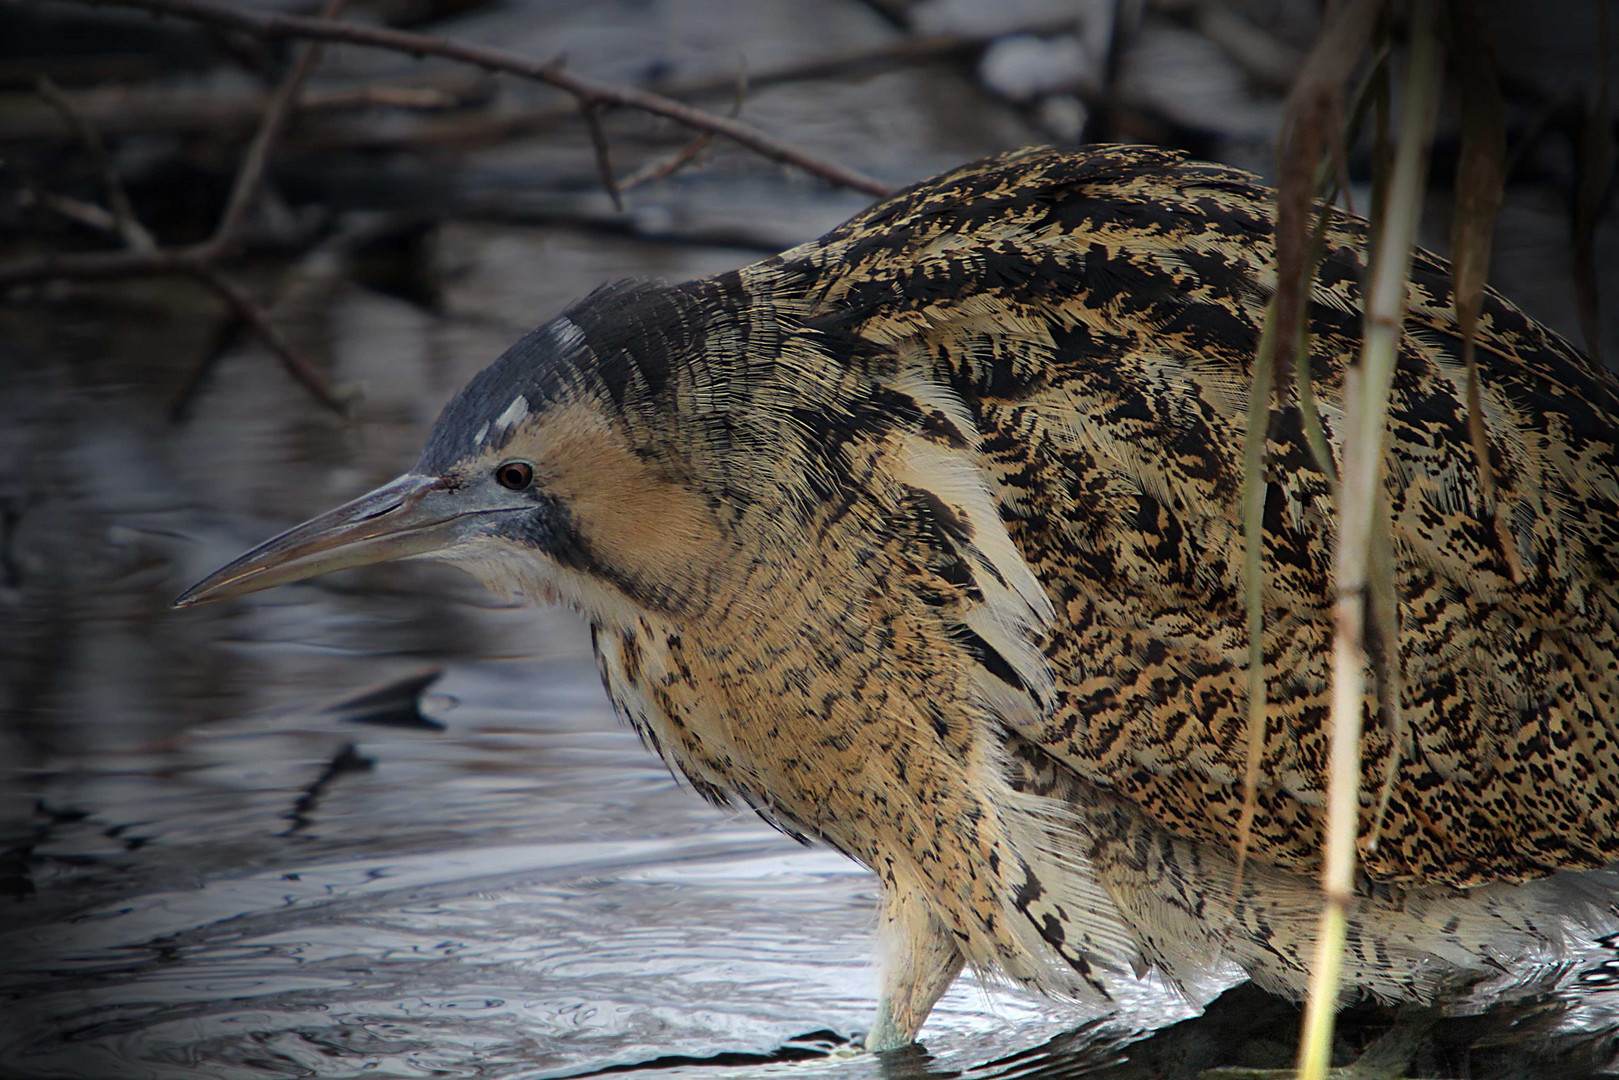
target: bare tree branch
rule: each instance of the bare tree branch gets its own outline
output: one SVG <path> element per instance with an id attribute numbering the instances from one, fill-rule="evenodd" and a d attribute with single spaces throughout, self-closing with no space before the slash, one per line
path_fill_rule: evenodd
<path id="1" fill-rule="evenodd" d="M 26 181 L 17 196 L 17 204 L 22 207 L 39 206 L 49 210 L 64 218 L 100 232 L 116 234 L 119 230 L 115 216 L 102 206 L 42 189 Z"/>
<path id="2" fill-rule="evenodd" d="M 209 253 L 197 246 L 178 249 L 156 249 L 151 251 L 125 250 L 68 254 L 53 253 L 17 259 L 0 264 L 0 288 L 55 279 L 102 280 L 146 274 L 189 273 L 208 260 Z"/>
<path id="3" fill-rule="evenodd" d="M 650 162 L 618 183 L 620 191 L 628 191 L 641 186 L 666 179 L 697 158 L 712 141 L 713 133 L 703 132 L 675 153 L 662 160 Z"/>
<path id="4" fill-rule="evenodd" d="M 125 88 L 71 94 L 78 108 L 105 133 L 196 132 L 233 134 L 257 122 L 267 102 L 265 93 Z M 376 149 L 452 145 L 485 145 L 542 131 L 578 117 L 577 105 L 511 108 L 488 113 L 421 120 L 402 130 L 335 126 L 301 132 L 296 142 L 313 148 Z M 746 83 L 752 89 L 960 57 L 980 50 L 999 37 L 1014 34 L 1044 34 L 1072 30 L 1073 17 L 1032 22 L 992 33 L 904 37 L 747 72 Z M 492 82 L 481 70 L 478 76 L 445 74 L 338 89 L 306 89 L 293 106 L 295 111 L 325 117 L 355 109 L 378 107 L 417 112 L 434 112 L 484 103 Z M 738 73 L 721 71 L 650 84 L 645 89 L 669 98 L 689 101 L 735 90 Z M 0 110 L 0 137 L 21 140 L 55 138 L 55 120 L 20 103 Z M 1069 88 L 1083 99 L 1094 101 L 1102 91 L 1092 83 L 1081 83 Z"/>
<path id="5" fill-rule="evenodd" d="M 289 373 L 325 405 L 341 415 L 347 415 L 347 403 L 335 393 L 325 378 L 307 362 L 285 337 L 264 309 L 243 290 L 209 262 L 204 261 L 190 268 L 190 273 L 218 293 L 245 321 L 249 323 L 272 350 Z"/>
<path id="6" fill-rule="evenodd" d="M 342 415 L 347 405 L 334 393 L 323 376 L 296 351 L 261 307 L 217 267 L 218 259 L 228 251 L 259 185 L 272 148 L 285 123 L 290 108 L 320 56 L 320 44 L 307 45 L 268 101 L 261 122 L 239 169 L 225 209 L 211 237 L 203 243 L 177 250 L 163 249 L 137 219 L 97 131 L 67 97 L 46 78 L 37 80 L 38 91 L 72 125 L 99 168 L 112 210 L 47 193 L 37 196 L 44 205 L 81 223 L 115 233 L 129 245 L 125 250 L 68 255 L 45 255 L 0 265 L 0 286 L 54 278 L 86 280 L 132 276 L 143 273 L 188 274 L 209 286 L 261 335 L 291 375 L 328 407 Z M 327 0 L 325 15 L 338 14 L 345 0 Z"/>
<path id="7" fill-rule="evenodd" d="M 105 145 L 98 132 L 71 100 L 48 76 L 42 75 L 36 81 L 36 90 L 63 118 L 89 154 L 100 176 L 115 232 L 132 248 L 148 251 L 156 247 L 155 240 L 136 218 L 124 187 L 117 174 Z M 66 214 L 66 196 L 58 196 L 56 210 Z"/>
<path id="8" fill-rule="evenodd" d="M 698 157 L 712 141 L 713 132 L 702 132 L 678 151 L 664 160 L 650 162 L 620 183 L 620 190 L 629 190 L 641 185 L 666 179 Z M 740 114 L 749 86 L 748 75 L 745 68 L 738 73 L 734 83 L 734 96 L 728 116 L 735 117 Z"/>
<path id="9" fill-rule="evenodd" d="M 190 275 L 212 288 L 266 341 L 288 372 L 324 404 L 340 414 L 347 414 L 347 403 L 334 392 L 325 378 L 288 342 L 265 311 L 215 266 L 216 255 L 205 244 L 177 250 L 154 248 L 65 256 L 47 256 L 0 266 L 0 286 L 55 277 L 88 280 L 134 276 L 141 273 Z M 59 196 L 41 195 L 41 201 L 50 208 L 88 226 L 111 232 L 119 231 L 113 215 L 100 207 Z M 15 268 L 25 271 L 24 275 L 8 282 L 5 271 Z M 26 274 L 34 266 L 44 272 Z"/>
<path id="10" fill-rule="evenodd" d="M 96 130 L 61 92 L 42 83 L 41 93 L 64 115 L 102 166 L 109 197 L 117 209 L 110 212 L 73 200 L 41 199 L 61 212 L 100 229 L 111 223 L 131 247 L 120 251 L 40 255 L 0 264 L 0 287 L 53 279 L 94 280 L 152 274 L 185 274 L 207 284 L 262 336 L 289 372 L 324 404 L 342 414 L 346 407 L 319 372 L 299 354 L 260 305 L 219 269 L 219 260 L 228 255 L 262 180 L 270 154 L 320 54 L 320 42 L 341 41 L 422 55 L 433 54 L 545 81 L 573 95 L 586 119 L 607 190 L 617 206 L 619 197 L 598 115 L 603 107 L 624 106 L 668 117 L 709 135 L 721 134 L 770 158 L 792 164 L 838 184 L 881 195 L 889 186 L 798 150 L 732 118 L 720 118 L 653 94 L 604 84 L 564 71 L 556 61 L 542 63 L 502 51 L 393 30 L 353 26 L 333 20 L 344 0 L 328 0 L 322 18 L 272 15 L 236 9 L 203 0 L 106 0 L 110 3 L 186 18 L 267 38 L 302 38 L 310 41 L 270 97 L 213 234 L 201 243 L 171 250 L 157 245 L 138 223 L 114 174 Z M 671 172 L 696 154 L 700 145 L 667 168 Z"/>
<path id="11" fill-rule="evenodd" d="M 838 185 L 881 197 L 892 193 L 893 186 L 783 142 L 739 120 L 724 118 L 647 91 L 613 85 L 573 73 L 550 61 L 541 61 L 504 50 L 393 29 L 339 22 L 329 19 L 269 13 L 202 0 L 90 0 L 95 3 L 134 8 L 228 27 L 263 37 L 337 41 L 423 56 L 435 55 L 547 83 L 593 105 L 631 108 L 662 116 L 692 128 L 724 136 L 769 159 L 791 165 Z"/>
<path id="12" fill-rule="evenodd" d="M 580 98 L 579 108 L 588 130 L 594 157 L 604 188 L 611 200 L 616 211 L 623 211 L 623 206 L 619 186 L 615 176 L 611 160 L 609 143 L 599 115 L 599 107 L 595 102 Z"/>
<path id="13" fill-rule="evenodd" d="M 303 47 L 292 67 L 271 96 L 258 128 L 239 169 L 225 209 L 213 234 L 203 247 L 210 252 L 223 252 L 233 243 L 240 225 L 260 186 L 271 148 L 281 133 L 292 105 L 297 98 L 304 83 L 319 61 L 323 48 L 318 42 Z M 322 12 L 323 18 L 336 17 L 346 0 L 328 0 Z"/>
<path id="14" fill-rule="evenodd" d="M 121 135 L 155 133 L 206 134 L 213 137 L 233 137 L 251 132 L 261 120 L 270 94 L 261 90 L 233 91 L 119 86 L 64 92 L 64 96 L 103 138 Z M 352 111 L 383 108 L 425 114 L 484 105 L 492 95 L 494 79 L 483 71 L 459 71 L 407 80 L 387 80 L 340 88 L 304 89 L 290 108 L 296 116 L 326 117 Z M 64 134 L 53 107 L 34 108 L 24 97 L 0 96 L 0 141 L 62 140 Z"/>

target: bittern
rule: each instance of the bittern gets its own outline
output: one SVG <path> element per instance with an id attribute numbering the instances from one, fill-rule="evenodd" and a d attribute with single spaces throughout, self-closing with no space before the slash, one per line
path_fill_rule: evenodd
<path id="1" fill-rule="evenodd" d="M 452 560 L 495 589 L 572 606 L 587 620 L 608 697 L 646 743 L 715 803 L 741 803 L 790 834 L 822 841 L 874 871 L 881 883 L 881 998 L 868 1047 L 908 1044 L 964 963 L 1059 997 L 1100 1000 L 1149 970 L 1180 986 L 1239 969 L 1269 991 L 1300 997 L 1316 936 L 1327 755 L 1334 495 L 1307 442 L 1297 402 L 1271 407 L 1263 538 L 1267 724 L 1246 865 L 1236 863 L 1247 751 L 1242 501 L 1244 432 L 1257 338 L 1275 285 L 1272 194 L 1248 174 L 1150 148 L 1010 152 L 907 189 L 806 245 L 733 272 L 682 284 L 620 283 L 600 289 L 513 345 L 445 407 L 414 470 L 264 544 L 195 586 L 178 603 L 220 599 L 356 565 L 420 556 Z M 1619 855 L 1619 392 L 1613 376 L 1491 291 L 1478 326 L 1479 388 L 1495 494 L 1487 498 L 1469 436 L 1465 368 L 1446 263 L 1416 252 L 1387 434 L 1386 483 L 1398 621 L 1397 673 L 1403 729 L 1383 723 L 1374 691 L 1366 699 L 1360 876 L 1343 969 L 1350 990 L 1391 1002 L 1433 1003 L 1519 961 L 1544 959 L 1614 912 L 1603 868 Z M 1310 373 L 1330 445 L 1339 446 L 1345 370 L 1361 344 L 1364 222 L 1337 214 L 1308 304 Z M 1370 842 L 1380 778 L 1394 769 L 1377 843 Z"/>

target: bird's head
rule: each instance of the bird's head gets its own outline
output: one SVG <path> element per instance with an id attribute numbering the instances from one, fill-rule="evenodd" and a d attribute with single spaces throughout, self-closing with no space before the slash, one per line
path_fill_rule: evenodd
<path id="1" fill-rule="evenodd" d="M 670 431 L 671 397 L 702 350 L 703 294 L 658 285 L 621 285 L 600 292 L 520 341 L 470 382 L 443 411 L 414 470 L 268 541 L 201 581 L 176 601 L 177 607 L 228 598 L 348 568 L 407 558 L 435 557 L 455 561 L 497 591 L 571 603 L 594 614 L 627 601 L 642 607 L 677 609 L 701 595 L 715 567 L 722 538 L 712 499 L 678 452 L 681 440 Z"/>
<path id="2" fill-rule="evenodd" d="M 826 636 L 871 633 L 870 650 L 890 648 L 877 608 L 900 613 L 971 673 L 979 692 L 1002 716 L 1042 714 L 1053 679 L 1039 645 L 1053 617 L 1051 602 L 1014 544 L 976 457 L 974 421 L 960 398 L 925 372 L 901 370 L 896 354 L 804 319 L 798 277 L 767 265 L 751 281 L 734 273 L 679 285 L 620 285 L 599 291 L 517 343 L 459 393 L 439 417 L 416 468 L 371 492 L 272 539 L 216 572 L 178 599 L 179 606 L 232 597 L 343 569 L 398 559 L 432 557 L 453 561 L 499 592 L 569 604 L 598 626 L 632 628 L 650 616 L 713 632 L 733 614 L 744 621 L 723 633 L 751 633 L 759 618 L 796 620 Z"/>

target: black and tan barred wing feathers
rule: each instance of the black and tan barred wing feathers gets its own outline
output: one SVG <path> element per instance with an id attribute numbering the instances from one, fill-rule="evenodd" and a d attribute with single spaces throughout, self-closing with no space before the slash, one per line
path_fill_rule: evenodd
<path id="1" fill-rule="evenodd" d="M 975 164 L 881 204 L 818 241 L 769 262 L 782 298 L 810 326 L 895 381 L 932 385 L 971 414 L 977 453 L 1010 536 L 1056 608 L 1044 650 L 1056 679 L 1053 706 L 1019 723 L 1021 733 L 1085 777 L 1122 793 L 1179 835 L 1217 843 L 1234 842 L 1246 745 L 1240 507 L 1244 419 L 1258 330 L 1273 285 L 1272 193 L 1243 173 L 1154 149 L 1028 150 Z M 1470 884 L 1610 861 L 1619 855 L 1619 397 L 1614 378 L 1492 293 L 1478 331 L 1485 414 L 1499 494 L 1495 507 L 1484 504 L 1466 427 L 1465 377 L 1444 262 L 1419 251 L 1393 398 L 1387 472 L 1398 571 L 1404 711 L 1413 735 L 1397 748 L 1383 725 L 1368 723 L 1363 791 L 1375 792 L 1392 753 L 1401 763 L 1380 845 L 1362 854 L 1375 879 Z M 1264 590 L 1270 709 L 1254 853 L 1274 864 L 1305 870 L 1317 861 L 1325 780 L 1332 499 L 1291 406 L 1272 415 L 1267 474 Z M 1343 367 L 1359 348 L 1363 222 L 1339 218 L 1311 301 L 1312 374 L 1329 437 L 1341 420 Z"/>

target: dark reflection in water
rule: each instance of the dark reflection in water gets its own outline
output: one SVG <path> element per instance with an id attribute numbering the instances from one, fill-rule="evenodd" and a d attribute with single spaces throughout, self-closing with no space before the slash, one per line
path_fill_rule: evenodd
<path id="1" fill-rule="evenodd" d="M 720 147 L 700 172 L 636 192 L 611 233 L 555 223 L 581 208 L 606 215 L 582 129 L 448 161 L 294 159 L 274 179 L 285 198 L 377 208 L 376 191 L 429 190 L 458 213 L 410 243 L 412 290 L 306 269 L 278 316 L 337 383 L 363 392 L 353 418 L 318 412 L 255 343 L 233 342 L 211 297 L 181 280 L 37 292 L 0 310 L 0 1078 L 567 1077 L 625 1072 L 736 1077 L 810 1072 L 853 1079 L 1193 1076 L 1215 1064 L 1283 1065 L 1292 1053 L 1295 1011 L 1242 987 L 1216 1000 L 1205 1015 L 1154 982 L 1121 989 L 1122 1012 L 1109 1020 L 963 979 L 934 1012 L 921 1047 L 874 1057 L 848 1049 L 871 1018 L 874 883 L 851 863 L 702 805 L 612 721 L 579 627 L 564 615 L 497 604 L 446 569 L 379 567 L 182 613 L 166 609 L 177 592 L 256 541 L 404 470 L 443 401 L 512 340 L 597 284 L 627 276 L 679 279 L 717 272 L 818 234 L 865 204 Z M 440 28 L 625 80 L 807 59 L 894 33 L 865 3 L 529 2 L 488 6 Z M 969 70 L 946 63 L 750 93 L 749 119 L 895 182 L 914 179 L 983 153 L 1053 137 L 1037 116 L 981 92 Z M 1490 1076 L 1580 1076 L 1607 1056 L 1602 1041 L 1548 1038 L 1557 1025 L 1602 1031 L 1608 991 L 1597 978 L 1573 1019 L 1542 1003 L 1444 1028 L 1426 1071 Z M 1497 284 L 1573 334 L 1567 287 L 1545 269 L 1566 244 L 1561 204 L 1547 196 L 1508 205 Z M 1180 88 L 1164 101 L 1226 102 L 1198 82 L 1184 30 L 1160 21 L 1143 40 L 1177 63 L 1132 74 L 1150 96 L 1160 74 Z M 1247 118 L 1241 131 L 1200 135 L 1209 154 L 1264 168 L 1274 100 L 1214 111 Z M 323 79 L 379 78 L 414 70 L 400 59 L 333 49 Z M 1615 959 L 1600 943 L 1571 965 L 1570 981 Z M 1349 1015 L 1350 1043 L 1376 1035 L 1386 1016 Z M 192 374 L 228 343 L 200 385 Z"/>

